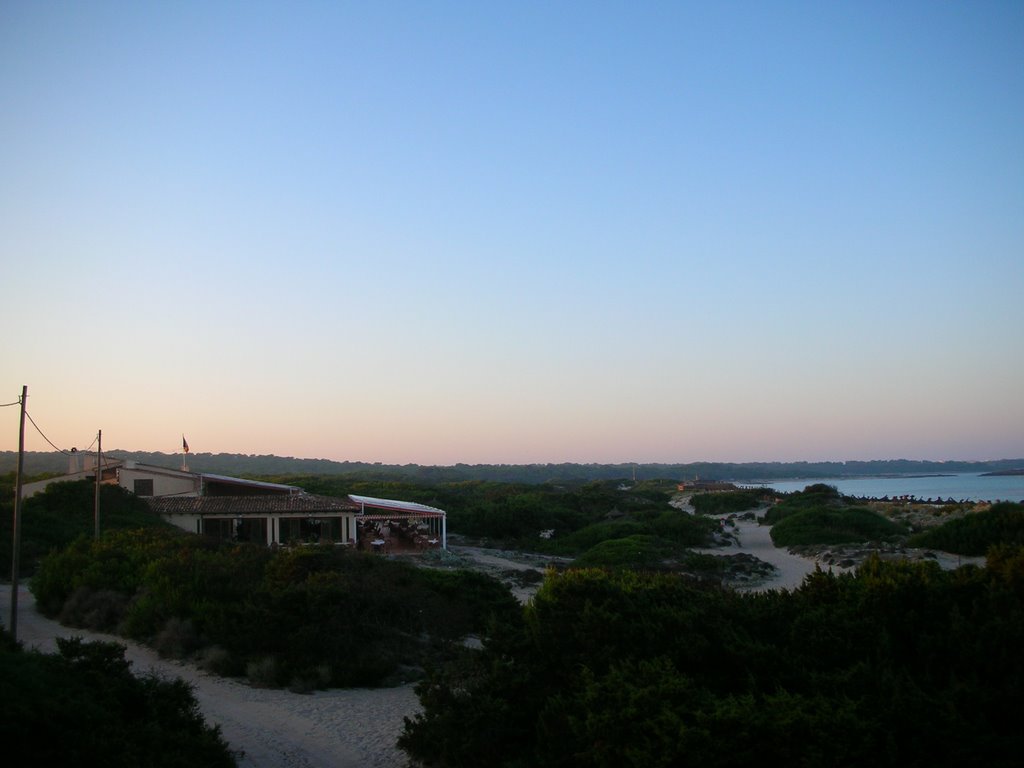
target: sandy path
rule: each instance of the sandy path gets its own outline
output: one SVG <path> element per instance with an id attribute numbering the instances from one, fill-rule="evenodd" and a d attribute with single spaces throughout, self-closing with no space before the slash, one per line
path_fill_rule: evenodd
<path id="1" fill-rule="evenodd" d="M 18 637 L 25 647 L 52 653 L 56 649 L 54 638 L 75 636 L 117 642 L 128 647 L 125 655 L 137 672 L 152 671 L 163 677 L 181 677 L 194 686 L 194 694 L 208 723 L 221 725 L 222 733 L 233 749 L 243 751 L 238 763 L 241 768 L 397 768 L 408 765 L 407 757 L 394 746 L 406 715 L 411 717 L 421 709 L 411 686 L 388 689 L 339 689 L 303 695 L 283 691 L 253 688 L 233 680 L 209 675 L 188 664 L 160 659 L 154 651 L 114 636 L 67 628 L 36 613 L 34 598 L 24 585 L 19 590 Z M 11 585 L 0 585 L 0 615 L 5 626 L 9 625 Z"/>
<path id="2" fill-rule="evenodd" d="M 750 586 L 736 587 L 741 591 L 765 591 L 771 589 L 793 589 L 800 586 L 806 576 L 815 570 L 815 561 L 792 553 L 785 549 L 777 548 L 770 537 L 770 526 L 762 526 L 755 520 L 735 520 L 736 526 L 733 530 L 740 546 L 720 548 L 702 548 L 694 551 L 717 555 L 735 554 L 741 552 L 750 554 L 774 566 L 777 570 L 776 575 L 771 578 Z"/>
<path id="3" fill-rule="evenodd" d="M 738 541 L 738 546 L 714 548 L 702 548 L 694 551 L 717 555 L 748 553 L 776 567 L 777 571 L 773 577 L 755 584 L 735 586 L 738 591 L 766 591 L 772 589 L 793 589 L 800 586 L 806 576 L 814 571 L 819 562 L 815 559 L 791 553 L 787 549 L 775 547 L 770 536 L 770 526 L 760 524 L 755 520 L 735 519 L 734 532 Z M 944 570 L 951 570 L 969 563 L 980 566 L 985 564 L 985 557 L 963 557 L 941 552 L 932 552 L 931 556 Z M 844 573 L 854 570 L 856 566 L 845 568 L 821 562 L 823 572 Z"/>
<path id="4" fill-rule="evenodd" d="M 470 567 L 488 574 L 504 584 L 519 602 L 525 604 L 535 595 L 540 586 L 540 582 L 528 584 L 520 584 L 509 578 L 509 572 L 520 571 L 534 571 L 543 574 L 548 564 L 556 562 L 567 564 L 571 563 L 572 558 L 499 550 L 467 545 L 449 545 L 449 550 L 471 564 Z"/>

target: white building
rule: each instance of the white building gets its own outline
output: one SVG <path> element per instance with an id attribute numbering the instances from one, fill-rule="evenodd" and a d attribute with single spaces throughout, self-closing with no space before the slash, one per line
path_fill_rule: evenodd
<path id="1" fill-rule="evenodd" d="M 151 508 L 177 527 L 191 532 L 228 540 L 256 542 L 271 545 L 290 545 L 300 543 L 332 543 L 390 553 L 446 546 L 446 513 L 442 510 L 417 503 L 358 496 L 342 498 L 310 494 L 295 486 L 142 464 L 131 461 L 110 460 L 102 462 L 101 479 L 102 484 L 115 484 L 149 501 Z M 95 457 L 86 455 L 80 468 L 77 454 L 72 454 L 68 474 L 24 485 L 23 498 L 43 491 L 50 483 L 96 479 Z"/>

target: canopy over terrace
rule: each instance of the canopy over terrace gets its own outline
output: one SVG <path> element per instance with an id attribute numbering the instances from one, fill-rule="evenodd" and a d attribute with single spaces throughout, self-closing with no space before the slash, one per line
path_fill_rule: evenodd
<path id="1" fill-rule="evenodd" d="M 357 521 L 421 520 L 438 536 L 442 550 L 447 548 L 446 533 L 446 511 L 419 503 L 349 494 L 348 499 L 359 507 Z"/>

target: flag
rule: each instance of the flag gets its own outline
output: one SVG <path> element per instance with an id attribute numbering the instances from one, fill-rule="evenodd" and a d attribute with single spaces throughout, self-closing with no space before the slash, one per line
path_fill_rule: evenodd
<path id="1" fill-rule="evenodd" d="M 189 454 L 189 446 L 186 440 L 184 434 L 182 437 L 182 444 L 183 452 L 187 454 L 188 452 Z"/>

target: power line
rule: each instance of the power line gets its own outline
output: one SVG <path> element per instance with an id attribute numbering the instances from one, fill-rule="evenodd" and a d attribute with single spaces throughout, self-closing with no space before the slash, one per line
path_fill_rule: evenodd
<path id="1" fill-rule="evenodd" d="M 42 431 L 28 412 L 26 410 L 26 415 L 33 426 L 46 442 L 50 444 L 54 449 L 63 454 L 68 454 L 69 452 L 60 448 L 51 441 Z"/>
<path id="2" fill-rule="evenodd" d="M 26 416 L 37 431 L 49 445 L 62 454 L 68 455 L 72 452 L 60 448 L 50 440 L 37 424 L 28 412 L 26 410 Z M 95 444 L 99 438 L 98 432 L 88 447 L 80 452 L 84 453 L 88 453 Z"/>
<path id="3" fill-rule="evenodd" d="M 5 404 L 0 404 L 0 407 L 9 407 L 17 405 L 20 405 L 20 400 L 14 402 Z"/>
<path id="4" fill-rule="evenodd" d="M 99 438 L 99 433 L 97 433 L 96 438 L 95 436 L 93 440 L 88 447 L 82 450 L 81 452 L 88 453 L 91 449 L 96 443 Z"/>

